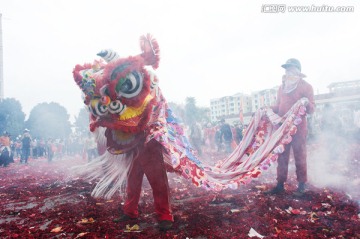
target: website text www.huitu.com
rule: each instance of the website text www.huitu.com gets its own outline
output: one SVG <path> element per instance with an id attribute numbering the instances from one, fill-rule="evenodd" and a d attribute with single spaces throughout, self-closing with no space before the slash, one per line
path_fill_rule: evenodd
<path id="1" fill-rule="evenodd" d="M 317 5 L 295 6 L 288 6 L 285 4 L 263 4 L 261 7 L 261 12 L 264 13 L 286 13 L 284 12 L 295 13 L 305 12 L 312 13 L 342 13 L 353 12 L 355 11 L 354 6 L 337 6 L 323 5 L 317 6 Z"/>

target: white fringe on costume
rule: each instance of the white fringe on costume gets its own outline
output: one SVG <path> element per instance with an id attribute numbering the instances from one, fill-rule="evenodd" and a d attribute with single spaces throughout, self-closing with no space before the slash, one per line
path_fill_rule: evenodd
<path id="1" fill-rule="evenodd" d="M 91 194 L 93 197 L 98 198 L 102 197 L 106 199 L 110 199 L 116 192 L 120 192 L 123 185 L 127 180 L 128 174 L 132 166 L 134 156 L 134 152 L 124 154 L 114 155 L 106 151 L 104 154 L 94 159 L 90 162 L 84 165 L 73 167 L 73 172 L 78 175 L 88 180 L 97 180 L 96 185 Z M 100 128 L 94 132 L 96 137 L 97 142 L 102 145 L 106 145 L 106 139 L 104 135 L 105 131 L 105 128 Z"/>
<path id="2" fill-rule="evenodd" d="M 106 128 L 102 127 L 98 127 L 94 132 L 96 142 L 98 143 L 96 144 L 106 147 L 107 141 L 106 136 L 105 138 L 105 134 Z"/>
<path id="3" fill-rule="evenodd" d="M 110 199 L 116 192 L 120 192 L 123 185 L 127 180 L 128 173 L 131 168 L 133 160 L 132 154 L 127 154 L 113 155 L 107 152 L 102 155 L 94 159 L 90 162 L 84 165 L 74 167 L 73 169 L 75 174 L 77 174 L 85 179 L 92 181 L 93 180 L 98 180 L 95 187 L 92 192 L 91 195 L 96 198 L 103 197 L 106 199 Z"/>

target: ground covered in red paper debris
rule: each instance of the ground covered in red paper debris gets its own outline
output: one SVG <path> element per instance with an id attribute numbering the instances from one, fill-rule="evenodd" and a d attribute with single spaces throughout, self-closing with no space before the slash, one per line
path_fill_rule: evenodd
<path id="1" fill-rule="evenodd" d="M 94 185 L 69 175 L 69 166 L 86 163 L 79 157 L 65 157 L 50 164 L 44 159 L 31 159 L 29 165 L 20 165 L 17 161 L 6 168 L 0 168 L 0 238 L 7 238 L 195 238 L 199 239 L 210 238 L 247 238 L 258 233 L 258 237 L 273 238 L 360 238 L 360 229 L 359 190 L 348 191 L 334 187 L 318 187 L 310 185 L 305 197 L 297 198 L 291 194 L 296 188 L 294 172 L 290 170 L 290 179 L 286 185 L 287 193 L 277 196 L 265 196 L 262 192 L 275 184 L 275 166 L 254 181 L 238 190 L 226 190 L 220 193 L 214 193 L 195 187 L 189 182 L 169 173 L 172 199 L 172 207 L 175 219 L 174 228 L 164 233 L 158 230 L 153 208 L 151 190 L 146 180 L 140 204 L 141 218 L 131 223 L 116 223 L 112 220 L 120 215 L 123 200 L 120 195 L 110 200 L 98 200 L 89 196 Z M 336 170 L 344 177 L 348 179 L 348 184 L 359 188 L 359 146 L 355 145 L 349 150 L 351 167 L 344 170 Z"/>

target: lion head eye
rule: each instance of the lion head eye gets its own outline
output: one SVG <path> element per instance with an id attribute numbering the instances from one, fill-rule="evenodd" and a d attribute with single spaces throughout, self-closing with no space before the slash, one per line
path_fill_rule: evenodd
<path id="1" fill-rule="evenodd" d="M 105 104 L 104 106 L 99 99 L 94 99 L 93 101 L 92 99 L 89 105 L 89 109 L 91 113 L 95 116 L 102 116 L 107 114 L 108 112 L 108 108 Z"/>
<path id="2" fill-rule="evenodd" d="M 117 86 L 116 85 L 116 90 L 119 95 L 121 95 L 121 97 L 130 98 L 137 96 L 141 92 L 143 85 L 143 79 L 142 75 L 138 72 L 134 71 L 130 73 L 124 79 L 120 80 Z"/>
<path id="3" fill-rule="evenodd" d="M 118 114 L 122 112 L 125 108 L 125 107 L 119 100 L 115 100 L 115 101 L 110 102 L 108 109 L 110 113 L 114 114 Z"/>

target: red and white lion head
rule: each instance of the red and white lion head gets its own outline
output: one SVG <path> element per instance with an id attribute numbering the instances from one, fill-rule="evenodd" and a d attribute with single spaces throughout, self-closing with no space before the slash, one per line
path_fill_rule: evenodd
<path id="1" fill-rule="evenodd" d="M 92 132 L 98 127 L 102 127 L 106 128 L 107 147 L 109 152 L 116 154 L 127 152 L 137 145 L 140 141 L 144 139 L 144 131 L 150 118 L 153 107 L 157 105 L 156 89 L 158 80 L 151 69 L 157 69 L 159 62 L 159 47 L 157 41 L 149 34 L 140 37 L 140 42 L 141 54 L 124 58 L 119 57 L 119 55 L 111 50 L 104 50 L 97 54 L 103 59 L 95 60 L 93 64 L 76 65 L 73 71 L 74 80 L 86 96 L 84 102 L 88 107 L 91 116 L 90 129 Z"/>

